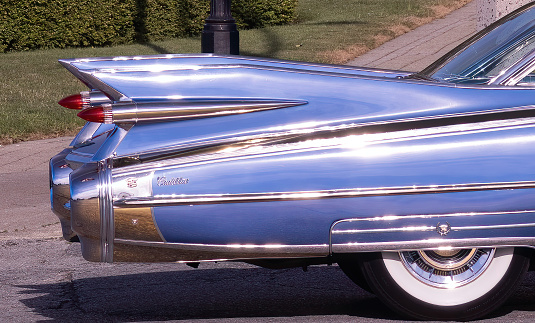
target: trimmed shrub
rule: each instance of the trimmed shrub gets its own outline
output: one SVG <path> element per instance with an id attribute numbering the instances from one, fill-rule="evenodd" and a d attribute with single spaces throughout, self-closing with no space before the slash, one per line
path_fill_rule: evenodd
<path id="1" fill-rule="evenodd" d="M 134 1 L 108 0 L 80 0 L 76 1 L 64 0 L 7 0 L 1 10 L 4 18 L 0 23 L 0 51 L 15 50 L 25 50 L 41 48 L 57 48 L 109 45 L 131 42 L 135 35 L 132 14 L 135 10 Z"/>
<path id="2" fill-rule="evenodd" d="M 246 0 L 232 0 L 232 13 L 238 25 L 238 27 L 244 29 L 259 28 L 271 25 L 280 25 L 292 22 L 295 18 L 295 11 L 297 4 L 297 0 L 266 0 L 262 1 Z"/>
<path id="3" fill-rule="evenodd" d="M 24 50 L 52 48 L 102 46 L 138 42 L 144 42 L 176 37 L 197 35 L 202 31 L 204 20 L 209 14 L 210 0 L 34 0 L 4 0 L 0 12 L 4 18 L 0 22 L 0 52 L 15 50 Z M 287 23 L 293 21 L 297 0 L 232 0 L 233 15 L 240 28 L 254 28 Z"/>

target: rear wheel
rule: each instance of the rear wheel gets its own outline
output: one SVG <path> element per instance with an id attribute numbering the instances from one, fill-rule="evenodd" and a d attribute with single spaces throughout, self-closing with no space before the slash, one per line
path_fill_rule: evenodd
<path id="1" fill-rule="evenodd" d="M 510 295 L 529 267 L 529 257 L 523 249 L 507 248 L 494 249 L 489 248 L 457 250 L 422 250 L 399 252 L 385 252 L 363 256 L 359 262 L 362 274 L 376 295 L 393 309 L 407 316 L 418 319 L 451 320 L 467 320 L 479 318 L 499 307 Z M 341 264 L 342 269 L 349 270 L 345 265 Z"/>

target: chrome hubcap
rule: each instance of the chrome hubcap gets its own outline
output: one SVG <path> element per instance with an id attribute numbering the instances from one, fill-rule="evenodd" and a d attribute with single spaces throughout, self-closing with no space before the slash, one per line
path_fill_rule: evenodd
<path id="1" fill-rule="evenodd" d="M 495 249 L 473 249 L 423 250 L 400 252 L 400 257 L 407 270 L 415 277 L 422 282 L 426 284 L 441 288 L 455 288 L 469 283 L 481 275 L 490 263 L 493 258 Z"/>

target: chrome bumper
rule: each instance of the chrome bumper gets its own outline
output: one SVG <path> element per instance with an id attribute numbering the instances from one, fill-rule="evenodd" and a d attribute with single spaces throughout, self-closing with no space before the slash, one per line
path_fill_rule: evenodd
<path id="1" fill-rule="evenodd" d="M 72 150 L 71 148 L 67 148 L 52 158 L 49 163 L 50 193 L 51 208 L 53 212 L 59 218 L 61 225 L 63 236 L 67 241 L 78 241 L 77 235 L 72 231 L 71 226 L 70 203 L 70 195 L 69 176 L 72 170 L 66 162 L 65 158 Z"/>

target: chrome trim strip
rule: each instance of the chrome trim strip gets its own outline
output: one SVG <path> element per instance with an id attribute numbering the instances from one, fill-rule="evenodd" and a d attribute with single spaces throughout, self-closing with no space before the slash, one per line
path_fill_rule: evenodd
<path id="1" fill-rule="evenodd" d="M 320 199 L 331 198 L 346 198 L 380 196 L 420 194 L 446 193 L 491 190 L 522 189 L 535 188 L 535 181 L 522 181 L 518 182 L 478 183 L 439 185 L 430 185 L 395 187 L 342 189 L 313 191 L 277 192 L 230 194 L 214 194 L 192 195 L 183 195 L 177 196 L 169 195 L 153 197 L 138 197 L 119 199 L 115 200 L 113 204 L 116 207 L 153 207 L 165 205 L 191 205 L 212 204 L 235 203 L 265 202 Z"/>
<path id="2" fill-rule="evenodd" d="M 471 248 L 475 247 L 482 248 L 509 247 L 527 247 L 534 248 L 535 241 L 535 237 L 525 238 L 526 237 L 518 238 L 505 237 L 501 238 L 480 238 L 458 239 L 432 239 L 413 241 L 380 242 L 370 243 L 359 243 L 333 244 L 331 247 L 331 253 L 346 253 L 363 252 L 402 251 L 409 251 L 418 249 L 425 250 L 430 250 L 440 248 Z"/>
<path id="3" fill-rule="evenodd" d="M 111 171 L 113 162 L 110 158 L 99 162 L 99 203 L 101 223 L 101 230 L 100 234 L 101 238 L 101 248 L 102 252 L 101 257 L 101 262 L 113 262 L 113 244 L 115 228 L 114 227 L 113 201 L 112 192 L 112 176 Z"/>
<path id="4" fill-rule="evenodd" d="M 345 230 L 332 230 L 332 234 L 349 234 L 372 233 L 382 233 L 405 232 L 412 232 L 417 231 L 421 232 L 428 231 L 436 231 L 436 226 L 410 226 L 408 227 L 397 228 L 377 229 L 371 229 L 361 230 L 357 229 Z M 535 227 L 535 223 L 524 223 L 522 224 L 493 225 L 485 226 L 473 226 L 455 227 L 451 227 L 451 231 L 479 230 L 494 229 L 522 228 L 529 227 Z"/>
<path id="5" fill-rule="evenodd" d="M 251 254 L 266 255 L 276 255 L 287 256 L 295 253 L 319 256 L 328 256 L 329 244 L 311 245 L 293 245 L 271 244 L 262 245 L 246 244 L 229 244 L 225 245 L 203 244 L 178 243 L 170 242 L 162 242 L 144 241 L 124 239 L 114 239 L 114 243 L 119 243 L 131 245 L 153 247 L 177 249 L 185 249 L 197 252 L 201 251 L 220 252 L 236 252 L 238 251 L 246 256 Z"/>
<path id="6" fill-rule="evenodd" d="M 141 241 L 122 239 L 115 239 L 114 242 L 129 245 L 175 249 L 179 249 L 196 253 L 201 252 L 213 252 L 215 257 L 219 252 L 220 254 L 238 252 L 244 256 L 239 259 L 270 257 L 292 257 L 292 255 L 306 255 L 306 257 L 317 256 L 327 256 L 334 253 L 372 252 L 387 251 L 408 251 L 417 249 L 428 250 L 440 248 L 468 248 L 477 247 L 484 248 L 507 247 L 527 247 L 534 248 L 535 238 L 486 238 L 464 239 L 447 240 L 441 239 L 432 239 L 415 241 L 368 243 L 359 243 L 337 244 L 332 245 L 330 249 L 328 244 L 320 245 L 222 245 L 158 242 Z"/>
<path id="7" fill-rule="evenodd" d="M 535 50 L 533 50 L 520 60 L 491 80 L 488 84 L 491 85 L 497 85 L 514 86 L 519 82 L 527 75 L 532 71 L 535 66 Z"/>
<path id="8" fill-rule="evenodd" d="M 495 212 L 475 212 L 463 213 L 441 214 L 404 215 L 371 217 L 363 218 L 342 219 L 334 222 L 331 227 L 331 234 L 348 234 L 371 233 L 378 233 L 382 232 L 389 233 L 393 232 L 436 231 L 436 226 L 411 226 L 399 228 L 369 229 L 359 230 L 360 229 L 340 230 L 334 230 L 333 228 L 340 223 L 349 222 L 362 222 L 366 221 L 370 222 L 403 220 L 416 219 L 451 218 L 449 217 L 485 216 L 489 215 L 514 215 L 535 213 L 535 210 L 525 210 L 521 211 Z M 522 223 L 520 224 L 508 224 L 500 225 L 451 227 L 451 231 L 477 230 L 488 229 L 495 229 L 518 228 L 535 226 L 535 223 Z"/>

